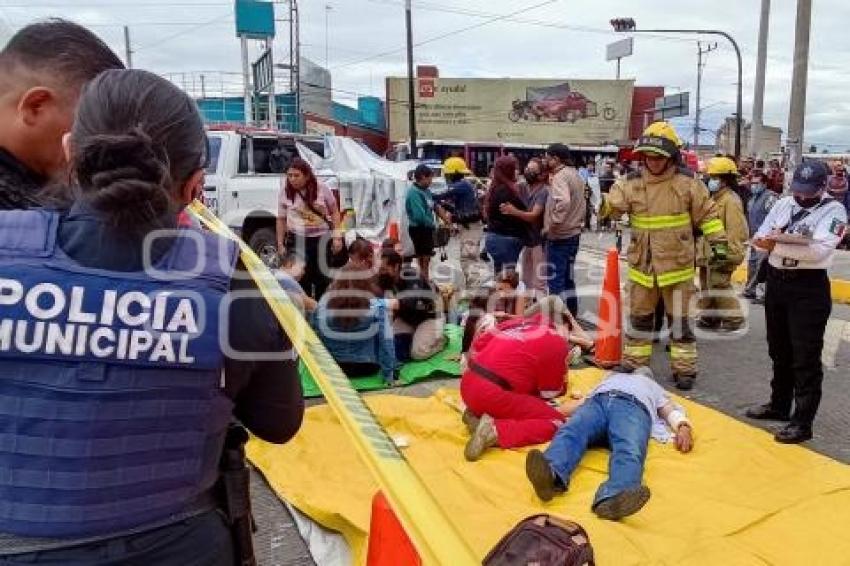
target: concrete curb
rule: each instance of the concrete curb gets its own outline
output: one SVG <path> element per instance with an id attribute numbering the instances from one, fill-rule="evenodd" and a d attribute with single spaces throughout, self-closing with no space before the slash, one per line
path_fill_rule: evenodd
<path id="1" fill-rule="evenodd" d="M 850 281 L 840 279 L 830 278 L 832 301 L 835 303 L 850 304 Z M 732 275 L 732 281 L 736 283 L 743 284 L 747 281 L 747 270 L 746 265 L 740 265 Z"/>

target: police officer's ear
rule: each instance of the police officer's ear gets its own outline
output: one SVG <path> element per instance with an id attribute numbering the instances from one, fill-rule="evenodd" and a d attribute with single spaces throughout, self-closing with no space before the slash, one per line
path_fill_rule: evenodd
<path id="1" fill-rule="evenodd" d="M 179 202 L 182 205 L 187 205 L 200 196 L 203 192 L 204 178 L 204 169 L 198 169 L 187 179 L 180 189 L 178 196 Z"/>
<path id="2" fill-rule="evenodd" d="M 18 116 L 25 126 L 32 127 L 50 121 L 63 121 L 72 116 L 71 112 L 64 109 L 58 93 L 54 90 L 45 86 L 35 86 L 24 92 L 18 100 L 17 106 Z"/>

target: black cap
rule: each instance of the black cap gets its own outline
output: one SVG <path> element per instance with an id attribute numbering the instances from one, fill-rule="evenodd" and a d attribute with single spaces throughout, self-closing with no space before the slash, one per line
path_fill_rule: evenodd
<path id="1" fill-rule="evenodd" d="M 434 176 L 434 172 L 428 165 L 424 164 L 418 164 L 413 173 L 413 178 L 416 180 L 420 180 L 425 178 L 429 178 Z"/>
<path id="2" fill-rule="evenodd" d="M 828 166 L 821 161 L 813 160 L 809 160 L 802 163 L 796 167 L 791 185 L 791 192 L 807 194 L 814 194 L 825 188 L 827 183 L 828 178 L 831 173 Z"/>
<path id="3" fill-rule="evenodd" d="M 568 146 L 564 144 L 560 143 L 556 143 L 549 145 L 546 151 L 549 155 L 559 158 L 563 162 L 569 161 L 571 157 L 571 152 Z"/>

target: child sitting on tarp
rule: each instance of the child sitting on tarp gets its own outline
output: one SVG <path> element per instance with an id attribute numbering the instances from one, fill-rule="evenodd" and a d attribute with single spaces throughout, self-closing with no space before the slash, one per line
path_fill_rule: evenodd
<path id="1" fill-rule="evenodd" d="M 364 269 L 353 263 L 349 263 L 337 272 L 334 280 L 320 301 L 315 312 L 314 326 L 319 337 L 347 376 L 351 378 L 370 376 L 380 371 L 386 383 L 391 386 L 395 380 L 396 361 L 391 322 L 391 313 L 397 302 L 382 297 L 371 270 Z"/>
<path id="2" fill-rule="evenodd" d="M 637 512 L 645 505 L 650 496 L 649 488 L 641 484 L 649 437 L 661 442 L 673 440 L 677 449 L 683 453 L 689 452 L 693 445 L 691 426 L 682 408 L 673 402 L 665 390 L 654 381 L 652 369 L 642 366 L 630 374 L 612 372 L 580 403 L 565 407 L 564 414 L 569 417 L 565 425 L 560 428 L 546 451 L 531 450 L 526 458 L 526 473 L 539 499 L 549 502 L 556 494 L 567 490 L 571 476 L 589 446 L 610 446 L 609 477 L 597 490 L 592 509 L 602 519 L 617 520 Z"/>
<path id="3" fill-rule="evenodd" d="M 474 339 L 468 354 L 468 366 L 461 379 L 460 393 L 467 408 L 464 414 L 464 421 L 470 429 L 471 437 L 465 448 L 465 458 L 475 462 L 489 447 L 514 448 L 550 441 L 572 403 L 567 400 L 564 405 L 550 404 L 550 400 L 563 394 L 566 389 L 566 380 L 570 350 L 570 330 L 564 320 L 545 311 L 529 317 L 518 317 L 505 321 Z"/>

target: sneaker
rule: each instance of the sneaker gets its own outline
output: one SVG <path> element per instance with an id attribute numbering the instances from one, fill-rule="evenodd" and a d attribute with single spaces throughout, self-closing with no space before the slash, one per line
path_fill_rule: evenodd
<path id="1" fill-rule="evenodd" d="M 490 415 L 484 414 L 480 419 L 477 426 L 465 448 L 464 455 L 466 459 L 471 462 L 477 461 L 487 449 L 498 445 L 498 438 L 494 420 Z"/>
<path id="2" fill-rule="evenodd" d="M 545 502 L 550 501 L 557 492 L 563 491 L 563 488 L 559 489 L 557 483 L 556 476 L 541 450 L 533 449 L 527 454 L 526 461 L 526 475 L 533 487 L 538 498 Z"/>
<path id="3" fill-rule="evenodd" d="M 650 499 L 650 491 L 647 486 L 641 485 L 640 487 L 628 489 L 616 495 L 595 504 L 592 509 L 596 515 L 603 519 L 616 521 L 633 514 L 640 510 Z"/>
<path id="4" fill-rule="evenodd" d="M 478 417 L 468 409 L 464 409 L 462 416 L 462 421 L 469 431 L 470 435 L 474 434 L 474 433 L 478 426 L 480 418 Z"/>

